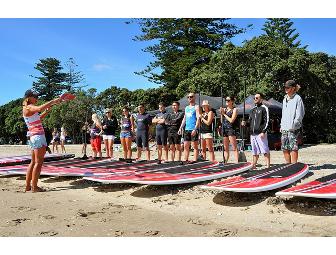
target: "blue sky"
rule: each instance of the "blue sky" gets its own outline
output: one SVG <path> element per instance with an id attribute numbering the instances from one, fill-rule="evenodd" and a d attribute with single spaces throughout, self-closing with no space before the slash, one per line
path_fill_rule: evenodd
<path id="1" fill-rule="evenodd" d="M 112 19 L 0 19 L 0 32 L 1 36 L 0 45 L 0 85 L 2 89 L 0 96 L 0 105 L 4 104 L 23 95 L 25 90 L 30 89 L 34 79 L 29 75 L 39 75 L 33 68 L 40 58 L 54 57 L 60 60 L 64 64 L 71 56 L 77 62 L 78 68 L 85 76 L 85 83 L 101 91 L 113 85 L 130 89 L 155 87 L 159 85 L 151 83 L 145 78 L 133 73 L 143 69 L 153 59 L 151 55 L 142 51 L 148 42 L 133 41 L 134 36 L 140 33 L 138 24 L 124 24 L 128 19 Z M 294 26 L 300 34 L 300 38 L 303 45 L 308 45 L 308 50 L 313 52 L 322 51 L 336 56 L 336 49 L 334 45 L 336 37 L 336 19 L 293 19 Z M 261 29 L 266 19 L 233 19 L 229 21 L 239 26 L 246 26 L 253 23 L 253 28 L 246 33 L 233 38 L 232 42 L 239 45 L 242 41 L 250 39 L 263 33 Z"/>

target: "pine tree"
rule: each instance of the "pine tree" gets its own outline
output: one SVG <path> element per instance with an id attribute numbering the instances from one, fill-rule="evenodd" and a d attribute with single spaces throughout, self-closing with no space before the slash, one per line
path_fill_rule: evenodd
<path id="1" fill-rule="evenodd" d="M 153 41 L 154 44 L 145 48 L 144 51 L 149 52 L 154 55 L 155 61 L 150 63 L 145 70 L 136 73 L 148 78 L 150 81 L 165 85 L 168 89 L 175 89 L 181 81 L 187 78 L 189 73 L 193 67 L 198 66 L 205 63 L 207 61 L 198 61 L 201 59 L 207 60 L 211 56 L 213 52 L 219 49 L 230 39 L 234 36 L 245 31 L 232 24 L 228 23 L 228 19 L 210 18 L 203 19 L 183 18 L 164 18 L 158 19 L 139 19 L 137 20 L 141 28 L 142 34 L 134 38 L 138 41 Z"/>
<path id="2" fill-rule="evenodd" d="M 47 58 L 43 59 L 40 59 L 38 64 L 36 64 L 35 69 L 41 73 L 41 76 L 31 76 L 38 80 L 33 82 L 33 88 L 36 92 L 40 94 L 42 99 L 46 100 L 50 100 L 59 95 L 65 90 L 70 91 L 72 86 L 66 83 L 67 77 L 67 73 L 62 72 L 63 68 L 59 60 L 55 58 Z"/>
<path id="3" fill-rule="evenodd" d="M 296 29 L 292 27 L 293 23 L 290 19 L 286 18 L 268 18 L 263 27 L 262 30 L 265 31 L 267 36 L 271 38 L 276 40 L 280 40 L 286 45 L 292 48 L 294 47 L 298 49 L 301 45 L 301 41 L 297 40 L 299 36 L 299 33 L 296 33 Z M 306 49 L 307 46 L 302 47 Z"/>

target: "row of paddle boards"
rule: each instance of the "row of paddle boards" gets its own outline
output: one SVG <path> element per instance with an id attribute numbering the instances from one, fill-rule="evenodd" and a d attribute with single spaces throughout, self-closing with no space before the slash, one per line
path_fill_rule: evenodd
<path id="1" fill-rule="evenodd" d="M 63 154 L 62 161 L 59 154 L 53 155 L 49 155 L 49 162 L 45 163 L 42 169 L 41 175 L 54 176 L 80 176 L 87 180 L 108 184 L 119 183 L 132 183 L 152 185 L 164 185 L 192 183 L 212 180 L 229 177 L 229 178 L 200 186 L 202 188 L 222 191 L 241 192 L 259 192 L 277 189 L 290 185 L 303 177 L 308 173 L 309 169 L 308 165 L 301 163 L 276 165 L 262 170 L 251 170 L 252 166 L 251 163 L 223 164 L 216 162 L 202 161 L 185 164 L 178 162 L 169 162 L 160 164 L 156 161 L 141 161 L 129 163 L 121 161 L 112 161 L 108 159 L 96 160 L 91 159 L 86 160 L 71 158 L 72 154 Z M 336 198 L 336 174 L 332 174 L 316 180 L 280 191 L 275 194 L 278 196 L 300 196 L 331 199 Z M 14 162 L 7 158 L 0 158 L 0 162 L 6 162 L 0 169 L 0 175 L 9 175 L 26 174 L 27 165 L 22 164 L 24 160 L 20 164 L 14 165 L 8 165 L 8 162 Z M 15 160 L 19 160 L 17 156 Z"/>

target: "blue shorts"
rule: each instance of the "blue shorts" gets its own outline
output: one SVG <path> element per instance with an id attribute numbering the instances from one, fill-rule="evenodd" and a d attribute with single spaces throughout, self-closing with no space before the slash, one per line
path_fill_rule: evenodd
<path id="1" fill-rule="evenodd" d="M 47 144 L 45 135 L 33 135 L 33 137 L 32 135 L 28 141 L 28 144 L 29 146 L 32 150 L 39 149 L 43 147 L 47 147 Z"/>
<path id="2" fill-rule="evenodd" d="M 121 132 L 120 134 L 120 138 L 132 138 L 132 136 L 130 132 Z"/>

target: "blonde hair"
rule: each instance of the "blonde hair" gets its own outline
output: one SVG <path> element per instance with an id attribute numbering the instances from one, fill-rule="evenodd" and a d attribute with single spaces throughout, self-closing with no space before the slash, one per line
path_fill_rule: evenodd
<path id="1" fill-rule="evenodd" d="M 92 115 L 92 119 L 94 123 L 100 125 L 101 126 L 102 125 L 100 120 L 97 114 L 95 113 L 93 114 Z"/>

